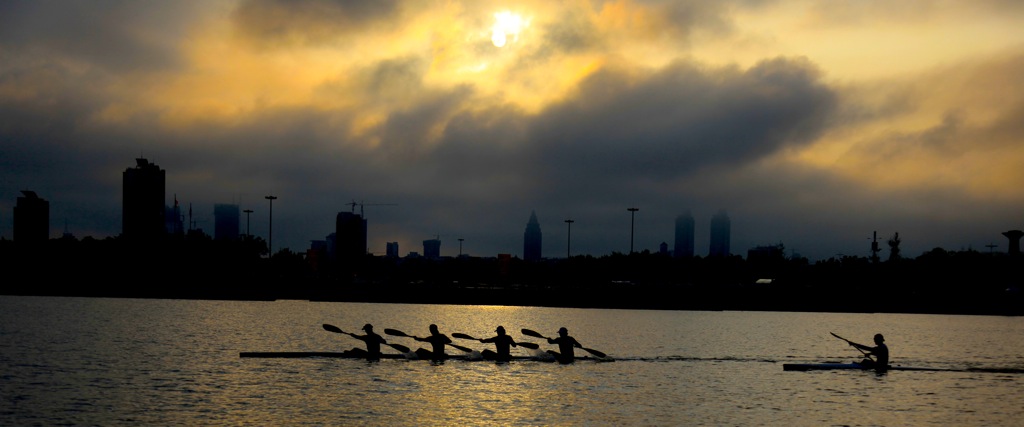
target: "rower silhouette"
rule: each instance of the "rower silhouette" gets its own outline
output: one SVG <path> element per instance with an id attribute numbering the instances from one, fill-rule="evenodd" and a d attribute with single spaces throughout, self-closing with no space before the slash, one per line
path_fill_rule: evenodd
<path id="1" fill-rule="evenodd" d="M 504 361 L 511 361 L 510 347 L 517 347 L 518 345 L 512 337 L 506 334 L 506 332 L 503 326 L 498 326 L 495 331 L 497 335 L 493 337 L 484 339 L 479 339 L 480 342 L 485 343 L 495 343 L 496 352 L 488 349 L 482 352 L 484 358 L 491 360 Z"/>
<path id="2" fill-rule="evenodd" d="M 431 324 L 429 328 L 431 335 L 427 337 L 412 337 L 418 341 L 431 343 L 432 351 L 428 352 L 422 348 L 415 351 L 420 358 L 428 358 L 436 361 L 443 360 L 447 357 L 445 350 L 445 345 L 452 343 L 452 340 L 446 335 L 440 333 L 436 324 Z"/>
<path id="3" fill-rule="evenodd" d="M 574 348 L 582 348 L 582 345 L 574 338 L 568 334 L 567 328 L 561 327 L 558 331 L 558 338 L 548 338 L 547 340 L 549 344 L 557 344 L 559 348 L 558 352 L 552 350 L 548 350 L 549 354 L 553 355 L 558 362 L 564 364 L 572 363 L 575 361 Z"/>
<path id="4" fill-rule="evenodd" d="M 861 364 L 872 368 L 878 371 L 883 371 L 889 369 L 889 351 L 884 339 L 883 335 L 879 333 L 874 336 L 875 347 L 848 341 L 849 345 L 867 352 L 864 359 Z M 872 355 L 876 359 L 871 359 Z"/>
<path id="5" fill-rule="evenodd" d="M 376 360 L 381 358 L 381 344 L 387 343 L 385 339 L 373 331 L 373 326 L 368 323 L 361 328 L 365 333 L 365 335 L 348 334 L 352 337 L 364 341 L 367 349 L 355 348 L 347 351 L 347 353 L 364 357 L 370 360 Z"/>

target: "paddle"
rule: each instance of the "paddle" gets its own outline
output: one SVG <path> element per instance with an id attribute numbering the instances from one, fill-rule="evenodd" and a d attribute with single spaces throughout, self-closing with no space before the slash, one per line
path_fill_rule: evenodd
<path id="1" fill-rule="evenodd" d="M 522 329 L 521 332 L 524 335 L 550 340 L 551 339 L 535 331 L 528 329 Z M 600 351 L 580 346 L 584 350 L 599 358 L 606 358 L 607 356 L 606 354 Z"/>
<path id="2" fill-rule="evenodd" d="M 517 342 L 516 345 L 526 348 L 531 349 L 538 349 L 539 345 L 535 343 L 525 342 Z M 481 340 L 463 333 L 453 333 L 452 337 L 461 339 L 465 339 L 481 341 Z"/>
<path id="3" fill-rule="evenodd" d="M 401 331 L 394 329 L 386 328 L 384 330 L 385 334 L 396 336 L 409 337 L 414 338 L 420 338 L 415 336 L 407 334 Z M 451 343 L 446 343 L 449 345 L 457 349 L 461 350 L 465 352 L 473 352 L 474 350 L 470 348 L 458 345 Z"/>
<path id="4" fill-rule="evenodd" d="M 337 327 L 333 325 L 327 324 L 322 324 L 323 328 L 328 331 L 336 333 L 344 334 L 355 337 L 355 334 L 344 331 Z M 411 351 L 408 347 L 399 344 L 385 343 L 395 349 L 403 353 L 408 353 Z"/>
<path id="5" fill-rule="evenodd" d="M 848 344 L 856 349 L 863 354 L 866 358 L 871 358 L 871 356 L 866 352 L 860 348 L 856 346 L 855 346 L 853 342 L 849 340 L 837 335 L 837 334 L 830 332 L 831 335 L 837 338 L 847 342 Z"/>

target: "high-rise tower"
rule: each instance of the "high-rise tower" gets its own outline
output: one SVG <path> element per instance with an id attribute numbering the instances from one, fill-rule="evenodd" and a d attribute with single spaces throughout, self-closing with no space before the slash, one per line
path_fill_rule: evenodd
<path id="1" fill-rule="evenodd" d="M 710 228 L 710 238 L 709 257 L 719 256 L 724 257 L 729 256 L 730 252 L 730 220 L 724 210 L 723 210 L 711 217 Z"/>
<path id="2" fill-rule="evenodd" d="M 675 236 L 673 256 L 676 258 L 688 258 L 693 257 L 695 240 L 694 238 L 695 222 L 691 213 L 688 211 L 683 214 L 676 217 L 675 224 Z"/>
<path id="3" fill-rule="evenodd" d="M 534 261 L 542 259 L 542 234 L 539 222 L 536 215 L 535 211 L 532 211 L 524 233 L 524 260 Z"/>
<path id="4" fill-rule="evenodd" d="M 34 245 L 44 243 L 49 239 L 49 202 L 41 198 L 33 191 L 23 190 L 23 196 L 17 198 L 17 203 L 13 210 L 13 241 L 20 245 Z"/>
<path id="5" fill-rule="evenodd" d="M 340 269 L 346 272 L 354 272 L 366 253 L 367 249 L 367 222 L 361 215 L 350 212 L 339 212 L 336 217 L 335 250 L 335 255 Z"/>
<path id="6" fill-rule="evenodd" d="M 440 250 L 441 242 L 439 238 L 423 240 L 423 245 L 424 257 L 430 259 L 441 259 Z"/>
<path id="7" fill-rule="evenodd" d="M 163 236 L 165 232 L 165 171 L 144 158 L 136 158 L 136 167 L 126 169 L 123 174 L 123 194 L 122 235 L 127 239 L 138 241 L 153 241 Z"/>

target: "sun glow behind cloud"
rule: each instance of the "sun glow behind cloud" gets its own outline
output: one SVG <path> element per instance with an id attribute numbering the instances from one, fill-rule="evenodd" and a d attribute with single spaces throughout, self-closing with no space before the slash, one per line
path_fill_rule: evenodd
<path id="1" fill-rule="evenodd" d="M 529 26 L 529 20 L 525 19 L 521 16 L 508 11 L 503 11 L 494 14 L 495 22 L 491 28 L 492 32 L 491 40 L 494 46 L 499 47 L 503 47 L 510 43 L 518 41 L 519 33 Z"/>

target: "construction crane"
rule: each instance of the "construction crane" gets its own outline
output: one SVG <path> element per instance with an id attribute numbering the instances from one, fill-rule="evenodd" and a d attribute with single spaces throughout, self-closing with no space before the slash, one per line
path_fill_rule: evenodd
<path id="1" fill-rule="evenodd" d="M 357 202 L 353 200 L 352 202 L 346 204 L 351 206 L 351 210 L 354 214 L 354 210 L 357 205 L 360 207 L 360 216 L 365 218 L 364 207 L 367 206 L 397 206 L 396 204 L 378 203 L 365 203 L 361 201 Z"/>

